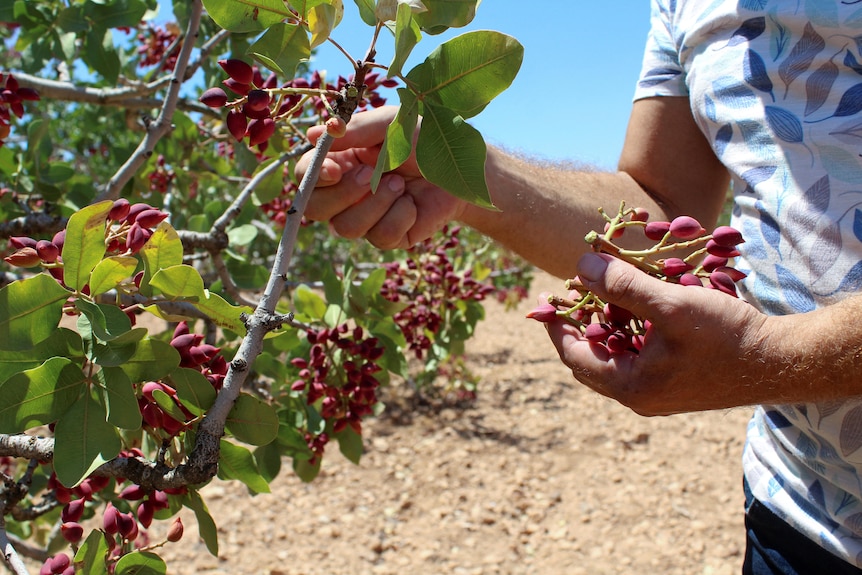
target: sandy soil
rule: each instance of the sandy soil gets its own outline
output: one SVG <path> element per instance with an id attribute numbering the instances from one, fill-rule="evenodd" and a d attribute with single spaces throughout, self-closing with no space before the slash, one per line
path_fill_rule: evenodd
<path id="1" fill-rule="evenodd" d="M 522 318 L 535 302 L 533 296 L 513 312 L 489 302 L 486 316 L 469 348 L 471 369 L 482 378 L 476 403 L 466 408 L 391 410 L 388 415 L 366 424 L 366 453 L 359 467 L 348 462 L 333 449 L 318 480 L 306 485 L 286 471 L 272 485 L 272 494 L 250 497 L 242 486 L 215 481 L 202 492 L 220 529 L 220 557 L 211 557 L 196 536 L 194 516 L 184 513 L 187 539 L 163 550 L 171 573 L 224 575 L 505 574 L 556 575 L 601 574 L 726 575 L 739 573 L 743 551 L 741 475 L 740 458 L 749 410 L 645 419 L 577 384 L 558 359 L 540 324 Z M 532 291 L 561 291 L 560 281 L 539 273 Z"/>

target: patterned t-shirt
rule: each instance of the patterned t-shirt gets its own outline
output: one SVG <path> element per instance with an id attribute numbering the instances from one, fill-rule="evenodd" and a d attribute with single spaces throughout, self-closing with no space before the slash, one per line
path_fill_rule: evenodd
<path id="1" fill-rule="evenodd" d="M 688 96 L 696 122 L 731 173 L 735 199 L 732 224 L 747 238 L 736 266 L 750 274 L 741 287 L 745 298 L 767 314 L 805 313 L 861 291 L 862 278 L 862 0 L 653 0 L 651 29 L 636 97 Z M 757 407 L 750 424 L 743 460 L 744 473 L 756 498 L 826 549 L 862 567 L 862 399 L 853 401 Z"/>

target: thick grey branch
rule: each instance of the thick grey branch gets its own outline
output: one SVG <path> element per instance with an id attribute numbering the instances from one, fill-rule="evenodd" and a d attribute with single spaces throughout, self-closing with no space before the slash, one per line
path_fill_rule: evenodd
<path id="1" fill-rule="evenodd" d="M 46 79 L 20 72 L 16 72 L 15 77 L 22 86 L 30 87 L 38 91 L 41 98 L 72 102 L 87 103 L 103 106 L 148 110 L 162 107 L 163 100 L 151 95 L 160 89 L 166 82 L 162 80 L 149 83 L 145 85 L 119 88 L 96 88 L 78 85 L 68 82 Z M 177 101 L 177 107 L 185 111 L 201 113 L 214 117 L 221 117 L 219 113 L 197 101 L 182 99 Z"/>
<path id="2" fill-rule="evenodd" d="M 28 215 L 16 218 L 11 220 L 0 222 L 0 238 L 7 238 L 15 236 L 38 236 L 51 234 L 55 233 L 64 227 L 66 222 L 65 218 L 42 213 L 33 213 Z"/>

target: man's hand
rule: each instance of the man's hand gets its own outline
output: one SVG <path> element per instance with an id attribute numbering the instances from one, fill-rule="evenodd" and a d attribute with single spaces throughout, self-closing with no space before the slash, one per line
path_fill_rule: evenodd
<path id="1" fill-rule="evenodd" d="M 391 107 L 384 107 L 354 115 L 343 138 L 336 139 L 323 165 L 317 187 L 311 197 L 305 215 L 312 220 L 329 221 L 333 231 L 344 238 L 366 238 L 375 246 L 386 249 L 410 247 L 428 238 L 452 220 L 457 218 L 466 204 L 426 181 L 420 174 L 414 156 L 393 172 L 384 174 L 376 192 L 372 194 L 370 181 L 388 126 L 398 109 Z M 298 162 L 296 170 L 298 179 L 303 176 L 309 164 L 309 154 Z M 309 129 L 308 136 L 313 144 L 324 132 L 325 127 L 317 126 Z"/>
<path id="2" fill-rule="evenodd" d="M 549 334 L 563 361 L 578 380 L 598 392 L 616 400 L 642 415 L 660 415 L 777 402 L 781 391 L 770 385 L 775 376 L 764 363 L 761 355 L 767 317 L 745 302 L 711 289 L 670 284 L 647 275 L 626 263 L 607 255 L 589 253 L 579 261 L 578 276 L 585 286 L 605 301 L 613 302 L 650 321 L 651 325 L 640 353 L 611 354 L 602 346 L 588 342 L 574 326 L 559 319 L 548 324 Z"/>

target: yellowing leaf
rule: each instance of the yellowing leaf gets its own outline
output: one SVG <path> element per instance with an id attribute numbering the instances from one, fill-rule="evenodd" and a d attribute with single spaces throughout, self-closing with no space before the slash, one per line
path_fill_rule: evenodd
<path id="1" fill-rule="evenodd" d="M 328 38 L 332 31 L 340 22 L 343 16 L 344 10 L 342 0 L 330 0 L 328 4 L 322 4 L 315 6 L 308 11 L 308 25 L 312 35 L 311 40 L 311 48 L 315 48 L 324 42 Z"/>

